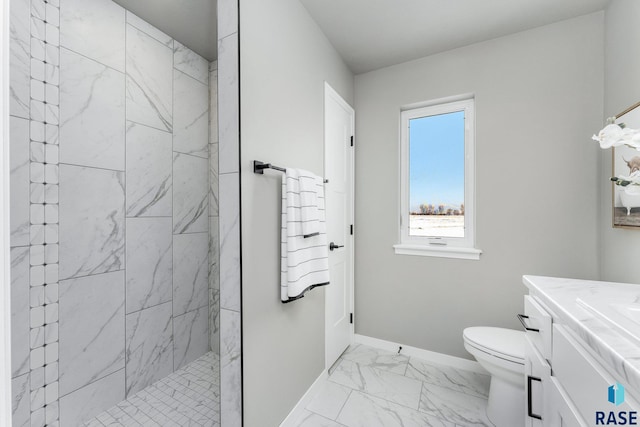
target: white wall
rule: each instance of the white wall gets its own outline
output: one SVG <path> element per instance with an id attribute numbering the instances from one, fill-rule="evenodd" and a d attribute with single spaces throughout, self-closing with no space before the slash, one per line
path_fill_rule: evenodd
<path id="1" fill-rule="evenodd" d="M 515 315 L 522 310 L 524 289 L 520 276 L 530 274 L 591 278 L 598 278 L 597 237 L 598 150 L 589 139 L 602 122 L 603 76 L 603 16 L 600 12 L 356 76 L 356 272 L 355 305 L 356 333 L 462 357 L 470 357 L 463 348 L 462 329 L 476 324 L 520 328 Z M 392 245 L 398 241 L 398 142 L 400 105 L 474 92 L 476 101 L 476 179 L 477 247 L 483 250 L 480 261 L 394 255 Z M 627 53 L 633 52 L 631 41 Z"/>
<path id="2" fill-rule="evenodd" d="M 263 176 L 252 173 L 252 160 L 260 160 L 286 167 L 297 167 L 323 174 L 323 94 L 325 80 L 349 102 L 353 101 L 353 76 L 298 0 L 242 0 L 240 4 L 241 108 L 242 261 L 244 426 L 278 426 L 324 368 L 324 289 L 314 289 L 301 300 L 285 305 L 280 302 L 279 274 L 280 270 L 280 173 L 268 170 Z"/>
<path id="3" fill-rule="evenodd" d="M 640 39 L 640 27 L 638 23 L 640 15 L 640 2 L 632 0 L 613 0 L 606 11 L 605 26 L 605 93 L 603 118 L 600 124 L 601 128 L 605 117 L 612 116 L 640 100 L 640 56 L 636 54 Z M 611 203 L 612 191 L 609 179 L 612 174 L 611 157 L 611 150 L 604 150 L 601 154 L 599 183 L 601 188 L 600 199 L 600 209 L 601 217 L 599 223 L 601 244 L 599 254 L 601 262 L 601 278 L 604 280 L 640 283 L 640 232 L 633 230 L 612 228 L 612 212 Z M 600 128 L 596 126 L 595 132 Z"/>

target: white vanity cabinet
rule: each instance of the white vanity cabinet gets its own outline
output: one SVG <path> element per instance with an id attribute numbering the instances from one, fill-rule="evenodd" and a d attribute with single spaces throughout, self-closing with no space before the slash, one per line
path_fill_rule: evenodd
<path id="1" fill-rule="evenodd" d="M 640 355 L 640 348 L 613 331 L 611 327 L 578 305 L 575 300 L 582 294 L 593 295 L 595 289 L 603 293 L 615 291 L 616 287 L 597 282 L 530 276 L 524 276 L 524 282 L 529 288 L 530 295 L 525 296 L 524 315 L 518 315 L 526 333 L 525 370 L 525 426 L 530 427 L 588 427 L 600 425 L 640 425 L 637 412 L 640 408 L 637 402 L 638 387 L 633 385 L 640 384 L 640 364 L 636 367 L 636 355 Z M 618 383 L 624 386 L 624 399 L 620 398 L 618 404 L 609 401 L 609 388 L 613 386 L 615 393 L 620 393 Z M 634 289 L 640 295 L 640 286 Z M 636 423 L 630 422 L 635 417 Z"/>

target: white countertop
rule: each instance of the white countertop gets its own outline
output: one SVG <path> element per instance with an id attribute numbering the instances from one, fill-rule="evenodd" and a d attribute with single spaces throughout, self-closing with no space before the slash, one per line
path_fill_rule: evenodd
<path id="1" fill-rule="evenodd" d="M 613 327 L 579 304 L 576 299 L 609 301 L 613 300 L 631 303 L 640 303 L 640 285 L 536 276 L 525 275 L 522 282 L 529 288 L 530 294 L 537 297 L 551 310 L 553 315 L 558 317 L 560 322 L 575 332 L 608 366 L 613 373 L 618 373 L 620 382 L 640 393 L 640 346 L 617 331 Z"/>

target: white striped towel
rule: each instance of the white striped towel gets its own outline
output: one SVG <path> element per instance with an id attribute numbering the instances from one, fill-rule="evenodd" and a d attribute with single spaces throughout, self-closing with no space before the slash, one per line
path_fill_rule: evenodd
<path id="1" fill-rule="evenodd" d="M 329 284 L 329 272 L 328 253 L 325 218 L 325 207 L 323 179 L 307 171 L 288 168 L 282 180 L 282 219 L 281 242 L 281 302 L 288 302 L 302 297 L 306 291 L 315 287 Z M 315 189 L 315 194 L 302 197 L 301 192 L 301 187 L 308 191 Z M 314 234 L 305 238 L 305 231 L 316 230 Z M 315 200 L 316 206 L 305 211 L 304 207 L 310 206 Z M 310 222 L 309 228 L 305 230 L 304 222 Z M 301 175 L 306 182 L 301 185 Z M 308 184 L 313 176 L 313 185 Z M 310 215 L 305 217 L 302 213 Z"/>

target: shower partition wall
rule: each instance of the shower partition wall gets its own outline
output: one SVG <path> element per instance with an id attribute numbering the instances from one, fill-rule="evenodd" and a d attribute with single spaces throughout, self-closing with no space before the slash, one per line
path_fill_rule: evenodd
<path id="1" fill-rule="evenodd" d="M 219 353 L 218 312 L 217 129 L 215 65 L 109 0 L 11 0 L 11 105 L 11 170 L 12 384 L 14 425 L 74 427 L 212 350 Z"/>

